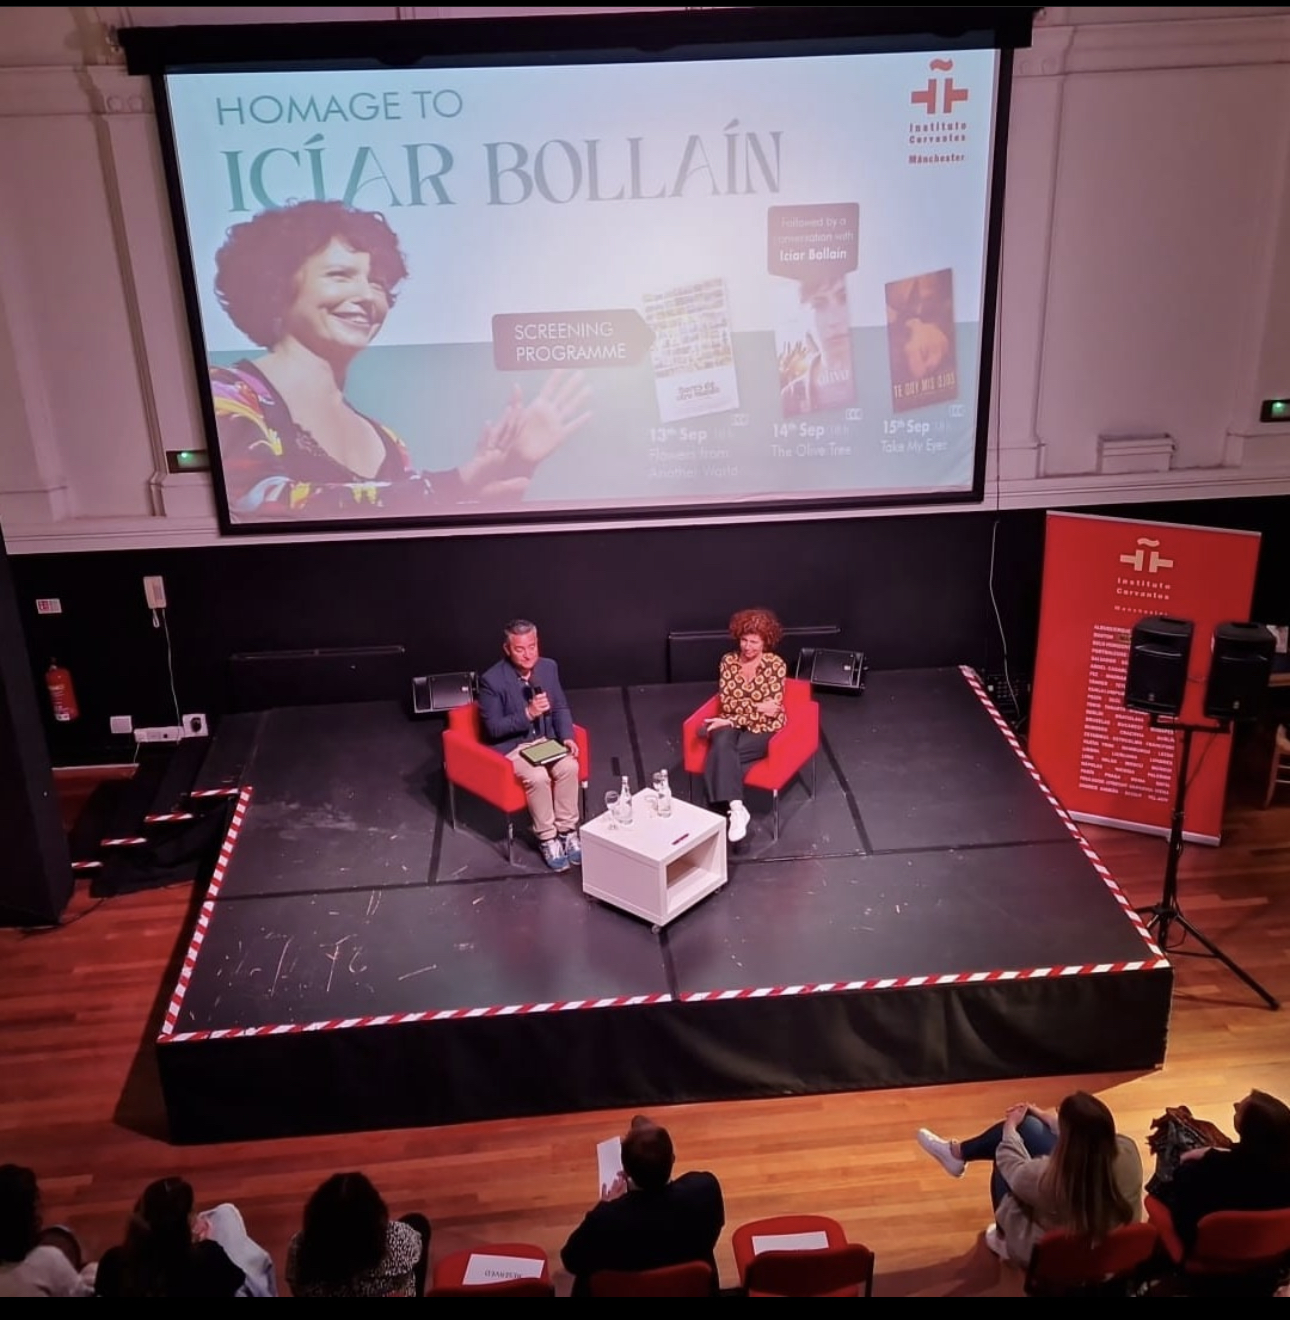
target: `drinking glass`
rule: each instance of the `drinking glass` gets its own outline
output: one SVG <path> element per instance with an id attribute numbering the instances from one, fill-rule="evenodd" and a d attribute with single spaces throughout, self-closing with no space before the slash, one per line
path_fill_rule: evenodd
<path id="1" fill-rule="evenodd" d="M 604 800 L 609 819 L 608 829 L 617 829 L 618 805 L 621 793 L 617 790 L 610 790 L 605 793 Z"/>

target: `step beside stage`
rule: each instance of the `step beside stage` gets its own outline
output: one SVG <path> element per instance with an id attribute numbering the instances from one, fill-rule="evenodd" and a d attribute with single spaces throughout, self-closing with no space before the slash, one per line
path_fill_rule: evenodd
<path id="1" fill-rule="evenodd" d="M 458 794 L 458 830 L 447 822 L 438 719 L 414 720 L 394 701 L 275 708 L 227 718 L 212 745 L 194 791 L 228 795 L 230 824 L 155 1045 L 173 1141 L 186 1143 L 450 1123 L 568 1111 L 1152 1068 L 1164 1063 L 1174 973 L 1108 871 L 1049 792 L 970 670 L 874 671 L 863 694 L 819 692 L 823 733 L 814 784 L 795 782 L 782 797 L 780 839 L 771 838 L 768 797 L 749 794 L 754 823 L 747 842 L 730 849 L 728 885 L 661 930 L 582 894 L 577 872 L 547 873 L 523 831 L 508 865 L 499 814 Z M 664 765 L 681 792 L 680 723 L 711 691 L 703 682 L 573 692 L 575 715 L 591 734 L 590 811 L 624 772 L 638 785 Z"/>

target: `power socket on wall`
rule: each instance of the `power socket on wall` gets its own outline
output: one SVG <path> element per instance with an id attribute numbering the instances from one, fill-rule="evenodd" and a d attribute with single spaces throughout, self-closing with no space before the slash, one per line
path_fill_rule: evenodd
<path id="1" fill-rule="evenodd" d="M 160 726 L 134 729 L 134 735 L 136 743 L 179 742 L 182 736 L 182 729 L 178 726 Z"/>
<path id="2" fill-rule="evenodd" d="M 209 732 L 206 716 L 202 714 L 186 714 L 181 717 L 182 737 L 187 738 L 208 736 Z"/>

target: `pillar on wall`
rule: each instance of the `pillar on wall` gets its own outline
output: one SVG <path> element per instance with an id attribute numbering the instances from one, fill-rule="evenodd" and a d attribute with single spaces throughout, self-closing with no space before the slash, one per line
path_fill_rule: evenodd
<path id="1" fill-rule="evenodd" d="M 8 559 L 0 529 L 0 926 L 29 926 L 56 924 L 75 887 L 70 857 L 56 797 L 51 763 L 25 645 Z"/>

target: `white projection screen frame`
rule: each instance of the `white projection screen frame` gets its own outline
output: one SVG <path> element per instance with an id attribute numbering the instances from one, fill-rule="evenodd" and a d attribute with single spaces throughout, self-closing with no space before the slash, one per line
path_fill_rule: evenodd
<path id="1" fill-rule="evenodd" d="M 982 500 L 1012 49 L 1029 44 L 1033 9 L 758 8 L 506 19 L 124 29 L 129 71 L 151 75 L 221 525 L 224 533 L 748 519 Z"/>

